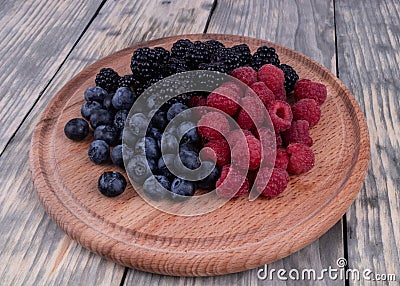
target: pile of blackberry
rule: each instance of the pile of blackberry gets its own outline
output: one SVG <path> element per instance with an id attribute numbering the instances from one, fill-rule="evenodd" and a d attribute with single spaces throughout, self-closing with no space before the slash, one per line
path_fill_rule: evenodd
<path id="1" fill-rule="evenodd" d="M 177 155 L 188 169 L 196 169 L 200 163 L 198 151 L 200 142 L 194 122 L 185 120 L 166 136 L 168 149 L 177 146 L 178 154 L 161 157 L 161 138 L 169 121 L 181 111 L 187 109 L 187 104 L 193 96 L 200 94 L 193 92 L 184 92 L 178 96 L 169 100 L 158 110 L 152 110 L 152 105 L 157 100 L 163 100 L 169 89 L 190 89 L 190 81 L 186 83 L 169 81 L 162 82 L 165 86 L 154 100 L 147 103 L 148 110 L 139 112 L 128 118 L 129 111 L 139 96 L 147 89 L 162 79 L 172 75 L 194 70 L 212 71 L 228 74 L 237 67 L 250 66 L 257 70 L 264 64 L 272 64 L 283 70 L 285 77 L 285 88 L 288 93 L 292 91 L 298 76 L 293 68 L 281 63 L 276 52 L 272 47 L 260 46 L 253 55 L 247 45 L 243 44 L 227 47 L 217 40 L 193 41 L 182 39 L 174 43 L 170 51 L 160 47 L 151 48 L 143 47 L 135 50 L 132 56 L 130 66 L 132 73 L 121 76 L 111 68 L 104 68 L 100 70 L 95 79 L 96 86 L 90 87 L 84 93 L 85 102 L 81 109 L 82 118 L 74 118 L 65 125 L 64 132 L 69 139 L 76 141 L 84 140 L 93 129 L 94 139 L 89 146 L 88 155 L 94 164 L 113 163 L 123 169 L 125 168 L 122 156 L 122 136 L 125 123 L 129 119 L 130 131 L 137 129 L 139 133 L 134 136 L 136 142 L 131 142 L 134 147 L 125 151 L 131 156 L 127 167 L 130 174 L 136 174 L 137 182 L 143 183 L 143 190 L 151 199 L 159 200 L 169 195 L 177 199 L 183 196 L 192 196 L 196 188 L 202 188 L 208 190 L 215 188 L 215 183 L 219 176 L 219 172 L 211 163 L 207 163 L 211 173 L 204 179 L 197 182 L 188 181 L 171 174 L 163 160 L 176 161 Z M 98 189 L 105 195 L 111 197 L 121 194 L 126 188 L 126 178 L 119 172 L 106 172 L 98 179 Z M 205 72 L 204 77 L 200 76 L 200 80 L 217 87 L 219 83 L 218 73 L 211 75 Z M 170 192 L 167 194 L 156 191 L 156 180 Z M 140 129 L 148 122 L 150 126 L 145 130 Z M 179 136 L 184 139 L 177 143 Z"/>

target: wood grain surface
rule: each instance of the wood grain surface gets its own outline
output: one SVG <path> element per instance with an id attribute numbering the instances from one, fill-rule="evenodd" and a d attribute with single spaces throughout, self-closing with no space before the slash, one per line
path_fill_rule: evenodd
<path id="1" fill-rule="evenodd" d="M 49 101 L 64 84 L 87 65 L 108 54 L 137 42 L 154 37 L 184 33 L 195 33 L 202 32 L 206 24 L 213 2 L 208 0 L 185 4 L 179 1 L 162 1 L 153 1 L 108 1 L 102 8 L 97 16 L 58 71 L 53 73 L 54 78 L 46 83 L 46 88 L 42 87 L 38 89 L 43 94 L 30 113 L 26 109 L 24 114 L 26 118 L 0 157 L 0 166 L 11 166 L 7 168 L 1 168 L 0 173 L 1 190 L 0 199 L 0 237 L 5 246 L 0 249 L 0 257 L 7 262 L 0 265 L 0 281 L 5 285 L 66 285 L 70 283 L 78 285 L 82 282 L 86 285 L 119 285 L 123 277 L 124 268 L 91 253 L 67 237 L 45 213 L 33 189 L 27 162 L 31 136 L 38 119 Z M 36 96 L 36 100 L 39 94 L 31 94 L 24 91 L 25 96 Z M 64 2 L 69 6 L 73 2 Z M 160 15 L 167 15 L 162 19 Z"/>
<path id="2" fill-rule="evenodd" d="M 90 139 L 77 143 L 72 142 L 63 135 L 63 128 L 67 121 L 80 115 L 80 106 L 84 103 L 82 95 L 101 67 L 110 66 L 120 73 L 128 73 L 131 54 L 138 46 L 123 50 L 96 62 L 69 81 L 52 100 L 42 116 L 33 136 L 30 156 L 32 177 L 40 199 L 48 213 L 67 234 L 90 250 L 124 265 L 146 271 L 177 276 L 204 276 L 225 274 L 250 269 L 286 256 L 313 242 L 337 222 L 349 207 L 361 187 L 369 160 L 369 140 L 367 128 L 362 114 L 353 97 L 338 79 L 317 63 L 294 51 L 262 40 L 229 35 L 203 34 L 183 37 L 194 40 L 218 39 L 228 46 L 246 42 L 253 52 L 261 45 L 274 46 L 282 61 L 295 67 L 300 77 L 318 81 L 327 85 L 328 97 L 321 110 L 324 115 L 317 126 L 310 130 L 314 142 L 313 147 L 316 163 L 312 171 L 292 178 L 284 194 L 273 200 L 259 199 L 251 203 L 244 197 L 231 200 L 222 207 L 209 213 L 193 217 L 174 216 L 160 211 L 147 204 L 129 185 L 125 193 L 114 199 L 105 198 L 96 189 L 97 181 L 92 179 L 113 167 L 91 164 L 87 156 Z M 168 49 L 182 36 L 176 36 L 140 44 L 151 47 L 161 46 Z"/>
<path id="3" fill-rule="evenodd" d="M 400 265 L 400 164 L 400 119 L 399 115 L 400 107 L 399 94 L 400 86 L 398 80 L 400 76 L 399 59 L 400 41 L 399 37 L 400 17 L 400 6 L 398 1 L 374 1 L 368 2 L 339 0 L 337 6 L 338 64 L 341 78 L 344 82 L 353 92 L 365 113 L 371 137 L 371 163 L 364 186 L 357 199 L 350 209 L 347 215 L 347 235 L 349 268 L 370 269 L 375 273 L 397 274 L 397 282 L 384 282 L 388 285 L 398 285 Z M 350 281 L 350 285 L 375 285 L 378 282 Z"/>

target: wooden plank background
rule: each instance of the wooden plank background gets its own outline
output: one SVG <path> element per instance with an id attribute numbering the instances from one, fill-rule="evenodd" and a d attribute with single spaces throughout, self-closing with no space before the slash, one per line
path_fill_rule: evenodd
<path id="1" fill-rule="evenodd" d="M 176 34 L 209 32 L 245 35 L 270 40 L 295 49 L 311 57 L 337 74 L 353 93 L 366 115 L 371 137 L 371 165 L 363 189 L 342 223 L 337 224 L 317 241 L 295 254 L 271 264 L 270 268 L 298 269 L 313 268 L 317 271 L 330 266 L 335 267 L 337 258 L 348 258 L 350 268 L 371 269 L 377 273 L 397 273 L 399 281 L 400 257 L 400 232 L 399 227 L 400 201 L 399 190 L 400 182 L 399 155 L 400 147 L 399 92 L 400 4 L 397 0 L 374 1 L 333 0 L 327 1 L 312 0 L 262 1 L 207 0 L 193 1 L 164 0 L 112 1 L 7 1 L 0 3 L 0 56 L 3 68 L 0 89 L 0 167 L 0 240 L 2 247 L 0 252 L 0 285 L 247 285 L 367 285 L 365 281 L 282 281 L 261 281 L 257 279 L 257 269 L 230 275 L 200 278 L 184 278 L 156 275 L 122 267 L 92 254 L 68 238 L 45 213 L 33 189 L 27 164 L 31 135 L 38 118 L 53 95 L 74 75 L 91 63 L 115 51 L 142 41 Z"/>

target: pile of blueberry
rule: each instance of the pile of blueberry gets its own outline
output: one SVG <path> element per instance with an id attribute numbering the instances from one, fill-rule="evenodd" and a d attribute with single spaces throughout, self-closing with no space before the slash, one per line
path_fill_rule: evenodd
<path id="1" fill-rule="evenodd" d="M 149 98 L 147 105 L 149 112 L 139 111 L 129 115 L 130 109 L 141 94 L 155 83 L 171 75 L 193 70 L 213 71 L 228 74 L 234 69 L 241 66 L 250 66 L 257 70 L 264 64 L 272 64 L 283 70 L 285 77 L 285 87 L 288 92 L 292 91 L 298 77 L 294 69 L 287 65 L 281 65 L 278 56 L 273 48 L 262 46 L 252 55 L 247 44 L 225 47 L 221 42 L 214 40 L 193 42 L 187 39 L 181 39 L 174 43 L 171 52 L 161 47 L 152 48 L 144 47 L 134 51 L 130 65 L 132 74 L 121 76 L 111 68 L 102 68 L 95 78 L 96 86 L 90 87 L 83 93 L 85 101 L 81 109 L 82 118 L 71 119 L 64 127 L 65 134 L 70 140 L 79 141 L 87 137 L 92 129 L 94 139 L 89 146 L 88 155 L 91 161 L 96 164 L 111 162 L 127 171 L 142 186 L 144 193 L 153 199 L 158 200 L 168 197 L 179 199 L 183 196 L 193 196 L 197 188 L 212 190 L 219 176 L 219 171 L 211 161 L 202 163 L 208 174 L 204 179 L 194 182 L 172 174 L 169 167 L 176 165 L 180 162 L 189 169 L 195 169 L 200 166 L 199 151 L 202 143 L 193 120 L 179 120 L 167 130 L 165 128 L 174 117 L 188 109 L 188 103 L 194 95 L 198 97 L 199 93 L 183 93 L 167 101 L 158 111 L 151 108 L 152 102 Z M 121 172 L 104 172 L 98 180 L 99 191 L 106 196 L 113 197 L 120 194 L 125 190 L 127 183 Z M 218 75 L 209 77 L 209 73 L 204 73 L 204 78 L 198 79 L 218 85 Z M 176 83 L 166 81 L 165 86 L 159 90 L 167 90 L 174 85 L 181 86 L 182 82 Z M 159 191 L 157 181 L 169 192 Z M 132 141 L 123 146 L 122 137 Z M 122 150 L 130 163 L 124 164 Z M 160 91 L 156 98 L 163 101 L 163 95 Z M 126 122 L 130 130 L 124 130 Z"/>

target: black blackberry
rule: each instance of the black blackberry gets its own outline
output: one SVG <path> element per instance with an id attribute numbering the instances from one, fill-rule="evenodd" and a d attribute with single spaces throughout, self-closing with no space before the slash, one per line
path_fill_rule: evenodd
<path id="1" fill-rule="evenodd" d="M 147 47 L 136 49 L 136 51 L 133 54 L 131 61 L 131 69 L 134 76 L 140 83 L 145 83 L 151 79 L 156 78 L 162 76 L 165 70 L 165 66 L 169 59 L 169 52 L 162 48 L 151 49 Z"/>
<path id="2" fill-rule="evenodd" d="M 292 91 L 293 91 L 295 83 L 296 83 L 299 78 L 299 77 L 295 70 L 290 66 L 286 64 L 283 64 L 278 67 L 284 72 L 285 80 L 284 85 L 287 93 L 289 93 Z"/>
<path id="3" fill-rule="evenodd" d="M 114 93 L 118 87 L 118 82 L 120 78 L 120 77 L 117 72 L 116 72 L 111 68 L 102 68 L 98 74 L 96 75 L 95 82 L 97 86 L 99 86 L 104 89 L 108 92 L 110 93 Z"/>
<path id="4" fill-rule="evenodd" d="M 223 63 L 218 62 L 214 62 L 212 63 L 204 63 L 199 65 L 199 69 L 202 70 L 215 71 L 228 74 L 228 71 L 226 67 Z"/>
<path id="5" fill-rule="evenodd" d="M 193 46 L 190 50 L 189 48 L 189 52 L 186 56 L 186 62 L 188 65 L 192 70 L 197 69 L 200 64 L 205 63 L 209 63 L 210 61 L 210 52 L 205 44 L 199 41 L 197 41 L 193 43 Z"/>
<path id="6" fill-rule="evenodd" d="M 169 61 L 166 67 L 167 71 L 167 74 L 170 75 L 183 72 L 188 71 L 190 70 L 185 61 L 181 59 L 174 57 L 170 57 Z"/>
<path id="7" fill-rule="evenodd" d="M 222 48 L 225 48 L 224 44 L 223 44 L 217 40 L 212 39 L 212 40 L 205 41 L 204 43 L 208 48 L 211 52 L 213 52 Z"/>
<path id="8" fill-rule="evenodd" d="M 257 70 L 262 66 L 266 64 L 271 64 L 277 66 L 279 66 L 280 62 L 279 58 L 274 48 L 270 48 L 266 46 L 262 46 L 257 49 L 257 50 L 252 57 L 252 62 L 251 64 L 253 68 Z"/>
<path id="9" fill-rule="evenodd" d="M 194 45 L 190 40 L 186 39 L 181 39 L 176 42 L 173 45 L 171 49 L 171 54 L 172 56 L 186 61 L 187 58 L 191 50 L 193 49 Z"/>
<path id="10" fill-rule="evenodd" d="M 132 90 L 136 88 L 139 84 L 138 82 L 132 74 L 128 74 L 121 77 L 120 78 L 118 82 L 118 87 L 128 87 L 132 89 Z"/>
<path id="11" fill-rule="evenodd" d="M 229 72 L 236 68 L 240 66 L 240 58 L 232 49 L 228 48 L 222 48 L 212 55 L 212 62 L 217 62 L 224 65 L 226 68 L 228 72 Z"/>
<path id="12" fill-rule="evenodd" d="M 251 62 L 252 57 L 250 49 L 247 44 L 239 44 L 241 45 L 236 45 L 231 48 L 233 52 L 239 56 L 240 60 L 240 66 L 245 66 L 250 64 Z"/>

